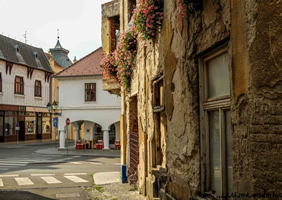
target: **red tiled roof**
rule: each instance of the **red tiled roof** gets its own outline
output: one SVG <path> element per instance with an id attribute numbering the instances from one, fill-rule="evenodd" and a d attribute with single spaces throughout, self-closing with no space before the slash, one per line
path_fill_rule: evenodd
<path id="1" fill-rule="evenodd" d="M 72 76 L 91 75 L 102 75 L 102 69 L 100 65 L 101 59 L 102 59 L 103 51 L 101 47 L 94 51 L 76 62 L 55 75 L 56 76 Z"/>

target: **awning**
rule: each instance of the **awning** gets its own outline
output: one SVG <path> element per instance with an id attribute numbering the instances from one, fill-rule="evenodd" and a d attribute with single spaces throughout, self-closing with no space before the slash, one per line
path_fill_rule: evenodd
<path id="1" fill-rule="evenodd" d="M 41 107 L 26 107 L 26 111 L 29 112 L 35 112 L 48 113 L 49 112 L 47 108 Z"/>

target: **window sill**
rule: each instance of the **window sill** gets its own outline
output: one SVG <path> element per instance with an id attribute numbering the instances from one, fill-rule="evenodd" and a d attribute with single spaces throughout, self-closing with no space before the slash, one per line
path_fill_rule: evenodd
<path id="1" fill-rule="evenodd" d="M 97 103 L 97 101 L 84 101 L 84 104 L 90 104 Z"/>
<path id="2" fill-rule="evenodd" d="M 14 94 L 15 97 L 18 97 L 25 98 L 25 95 L 23 94 Z"/>
<path id="3" fill-rule="evenodd" d="M 34 98 L 38 100 L 43 100 L 43 97 L 35 96 Z"/>

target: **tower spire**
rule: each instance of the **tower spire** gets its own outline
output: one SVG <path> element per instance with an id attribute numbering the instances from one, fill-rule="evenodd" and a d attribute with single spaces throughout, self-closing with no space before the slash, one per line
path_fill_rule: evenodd
<path id="1" fill-rule="evenodd" d="M 57 29 L 57 38 L 59 41 L 59 29 Z"/>

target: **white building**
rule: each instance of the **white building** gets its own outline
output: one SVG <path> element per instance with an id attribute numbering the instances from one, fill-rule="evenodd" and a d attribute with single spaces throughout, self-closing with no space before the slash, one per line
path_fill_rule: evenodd
<path id="1" fill-rule="evenodd" d="M 51 129 L 50 122 L 50 115 L 46 107 L 49 100 L 49 82 L 52 70 L 43 50 L 15 40 L 2 35 L 0 35 L 0 115 L 0 142 L 7 142 L 21 140 L 26 140 L 45 139 L 50 138 Z M 21 128 L 17 135 L 16 124 Z"/>
<path id="2" fill-rule="evenodd" d="M 66 125 L 66 120 L 68 117 L 75 130 L 75 140 L 82 139 L 89 141 L 93 141 L 97 144 L 97 140 L 103 140 L 104 144 L 104 150 L 114 146 L 115 140 L 120 140 L 119 125 L 121 108 L 120 105 L 120 96 L 112 95 L 107 92 L 103 91 L 102 84 L 102 70 L 100 66 L 100 62 L 102 58 L 102 49 L 99 48 L 67 68 L 55 75 L 55 78 L 59 80 L 59 111 L 62 114 L 59 117 L 58 127 L 60 135 L 60 148 L 65 148 L 65 139 L 67 130 Z M 81 138 L 80 132 L 82 124 L 84 124 L 84 138 Z"/>

